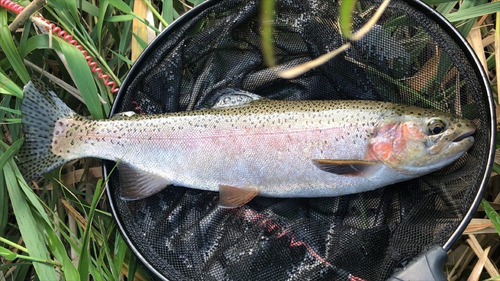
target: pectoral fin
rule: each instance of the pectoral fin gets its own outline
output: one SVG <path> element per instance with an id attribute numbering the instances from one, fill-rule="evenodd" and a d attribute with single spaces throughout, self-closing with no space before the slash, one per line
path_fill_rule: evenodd
<path id="1" fill-rule="evenodd" d="M 251 187 L 237 187 L 226 185 L 219 185 L 219 207 L 226 208 L 234 208 L 239 207 L 247 203 L 253 199 L 258 193 L 258 189 Z"/>
<path id="2" fill-rule="evenodd" d="M 345 160 L 323 159 L 312 159 L 315 166 L 324 171 L 336 174 L 343 175 L 357 175 L 361 173 L 366 173 L 379 166 L 380 162 L 373 161 L 359 160 Z"/>
<path id="3" fill-rule="evenodd" d="M 127 200 L 129 201 L 143 199 L 159 192 L 165 188 L 169 183 L 167 180 L 161 177 L 136 168 L 128 164 L 120 163 L 118 167 L 120 178 L 121 193 L 120 196 L 122 200 Z"/>

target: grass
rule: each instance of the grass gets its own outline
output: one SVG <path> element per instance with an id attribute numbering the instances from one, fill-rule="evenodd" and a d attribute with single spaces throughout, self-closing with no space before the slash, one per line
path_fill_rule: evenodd
<path id="1" fill-rule="evenodd" d="M 40 69 L 60 79 L 57 83 L 67 90 L 58 93 L 69 105 L 80 113 L 98 119 L 108 115 L 115 96 L 87 67 L 85 59 L 77 49 L 56 37 L 41 33 L 28 21 L 22 29 L 12 34 L 8 25 L 14 20 L 15 14 L 0 9 L 0 111 L 2 136 L 0 148 L 0 249 L 0 280 L 22 280 L 36 278 L 40 280 L 86 280 L 90 278 L 97 280 L 147 280 L 147 273 L 141 268 L 121 237 L 109 212 L 103 193 L 104 187 L 99 160 L 87 159 L 71 163 L 35 182 L 35 188 L 30 188 L 21 175 L 13 159 L 23 140 L 20 131 L 20 100 L 23 86 L 32 74 L 39 75 Z M 67 30 L 95 59 L 106 74 L 119 84 L 139 54 L 147 44 L 148 37 L 155 36 L 176 18 L 201 1 L 157 0 L 150 2 L 122 0 L 79 1 L 55 0 L 50 2 L 40 11 L 44 17 Z M 498 214 L 500 207 L 500 162 L 497 158 L 484 202 L 466 232 L 449 253 L 451 259 L 447 265 L 447 273 L 450 280 L 499 278 L 498 271 L 493 265 L 500 263 L 500 218 Z M 497 102 L 500 61 L 500 26 L 494 19 L 499 16 L 500 2 L 465 0 L 461 1 L 427 0 L 469 39 L 485 67 Z M 266 59 L 272 64 L 272 54 Z"/>

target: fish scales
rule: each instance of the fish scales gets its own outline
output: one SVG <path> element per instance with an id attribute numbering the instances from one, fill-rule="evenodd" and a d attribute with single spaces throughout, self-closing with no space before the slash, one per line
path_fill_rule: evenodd
<path id="1" fill-rule="evenodd" d="M 216 191 L 221 184 L 260 186 L 261 195 L 277 196 L 296 192 L 304 187 L 314 189 L 323 186 L 329 191 L 332 181 L 338 180 L 339 176 L 325 173 L 302 159 L 362 159 L 366 151 L 368 137 L 374 132 L 371 123 L 377 122 L 381 115 L 390 113 L 382 111 L 381 103 L 370 105 L 345 104 L 340 102 L 319 102 L 261 101 L 249 106 L 219 110 L 206 110 L 202 112 L 187 112 L 158 116 L 151 118 L 147 116 L 115 121 L 90 121 L 79 118 L 62 120 L 57 124 L 53 141 L 54 154 L 66 158 L 95 157 L 128 163 L 134 166 L 141 166 L 145 171 L 162 176 L 177 185 L 202 187 Z M 350 114 L 343 114 L 343 110 L 348 110 Z"/>
<path id="2" fill-rule="evenodd" d="M 50 153 L 52 158 L 62 162 L 84 157 L 95 157 L 121 162 L 120 176 L 125 175 L 126 179 L 121 184 L 130 187 L 145 185 L 146 194 L 157 192 L 167 184 L 171 184 L 206 190 L 217 191 L 226 186 L 244 189 L 251 186 L 259 195 L 274 197 L 312 197 L 335 196 L 365 191 L 425 174 L 451 163 L 459 157 L 472 145 L 475 126 L 468 120 L 437 111 L 376 101 L 299 101 L 259 100 L 236 106 L 149 116 L 139 116 L 101 121 L 92 121 L 79 116 L 65 108 L 53 109 L 54 105 L 63 107 L 62 102 L 48 102 L 47 110 L 58 110 L 65 113 L 53 120 L 53 134 L 50 138 Z M 25 98 L 25 108 L 30 110 L 30 99 L 40 104 L 39 92 L 29 88 Z M 25 121 L 28 128 L 25 133 L 29 139 L 34 122 L 29 114 Z M 39 173 L 40 169 L 29 164 L 22 164 L 29 175 Z M 49 101 L 57 98 L 47 90 L 42 90 Z M 31 159 L 26 151 L 21 151 L 20 158 Z M 157 184 L 147 184 L 148 177 L 156 180 Z M 136 191 L 131 193 L 141 198 Z"/>

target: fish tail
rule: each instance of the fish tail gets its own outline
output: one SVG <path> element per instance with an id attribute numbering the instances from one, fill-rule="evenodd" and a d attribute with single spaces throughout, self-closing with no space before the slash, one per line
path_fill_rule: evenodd
<path id="1" fill-rule="evenodd" d="M 77 115 L 58 98 L 45 84 L 38 80 L 33 79 L 23 88 L 24 96 L 21 104 L 22 118 L 22 129 L 24 136 L 24 142 L 20 150 L 17 155 L 19 160 L 19 167 L 23 175 L 27 180 L 31 180 L 63 164 L 69 160 L 59 155 L 54 154 L 52 150 L 52 144 L 56 122 L 62 118 L 66 118 Z"/>

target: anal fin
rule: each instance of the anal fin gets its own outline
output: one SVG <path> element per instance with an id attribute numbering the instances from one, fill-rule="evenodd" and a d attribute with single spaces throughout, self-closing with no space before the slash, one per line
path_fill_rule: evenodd
<path id="1" fill-rule="evenodd" d="M 224 208 L 234 208 L 239 207 L 247 203 L 253 199 L 258 193 L 258 189 L 253 187 L 237 187 L 226 185 L 219 185 L 219 207 Z"/>
<path id="2" fill-rule="evenodd" d="M 143 199 L 159 192 L 165 188 L 169 184 L 168 180 L 161 177 L 142 170 L 136 168 L 131 165 L 124 163 L 119 163 L 118 167 L 120 178 L 121 193 L 120 196 L 122 200 L 126 200 L 130 201 Z"/>
<path id="3" fill-rule="evenodd" d="M 350 160 L 322 159 L 312 159 L 314 165 L 323 171 L 341 175 L 358 175 L 364 173 L 369 172 L 380 165 L 380 162 L 375 161 L 359 160 Z"/>

